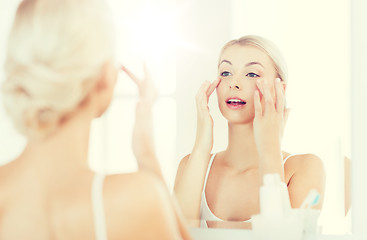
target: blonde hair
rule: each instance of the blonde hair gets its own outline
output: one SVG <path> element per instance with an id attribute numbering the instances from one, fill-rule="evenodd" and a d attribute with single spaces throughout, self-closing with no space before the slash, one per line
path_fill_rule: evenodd
<path id="1" fill-rule="evenodd" d="M 225 44 L 221 51 L 220 57 L 222 55 L 224 50 L 229 47 L 237 44 L 242 46 L 249 45 L 254 46 L 262 50 L 270 57 L 274 64 L 274 66 L 279 78 L 286 83 L 288 83 L 287 68 L 286 63 L 283 56 L 280 51 L 274 43 L 269 40 L 259 36 L 253 35 L 248 35 L 242 37 L 238 39 L 232 40 Z"/>
<path id="2" fill-rule="evenodd" d="M 19 6 L 8 41 L 7 54 L 5 64 L 5 81 L 2 87 L 3 102 L 18 131 L 27 136 L 36 135 L 47 135 L 55 129 L 62 118 L 73 111 L 86 97 L 93 85 L 100 76 L 103 65 L 110 59 L 114 57 L 114 29 L 108 6 L 104 0 L 24 0 Z"/>

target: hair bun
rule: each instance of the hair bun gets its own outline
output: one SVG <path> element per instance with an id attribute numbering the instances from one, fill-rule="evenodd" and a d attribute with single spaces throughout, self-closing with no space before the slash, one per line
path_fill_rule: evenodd
<path id="1" fill-rule="evenodd" d="M 54 129 L 62 118 L 75 110 L 88 93 L 93 85 L 100 76 L 104 63 L 114 57 L 114 30 L 111 20 L 111 14 L 105 1 L 101 0 L 53 0 L 47 1 L 25 0 L 20 4 L 8 41 L 8 50 L 5 62 L 5 74 L 6 80 L 2 88 L 4 103 L 6 109 L 19 131 L 26 135 L 46 135 Z"/>

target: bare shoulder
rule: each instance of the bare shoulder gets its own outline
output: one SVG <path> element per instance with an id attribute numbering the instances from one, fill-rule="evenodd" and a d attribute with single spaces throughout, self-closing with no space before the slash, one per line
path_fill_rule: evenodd
<path id="1" fill-rule="evenodd" d="M 324 165 L 322 161 L 318 156 L 314 154 L 309 153 L 307 154 L 299 154 L 291 156 L 286 162 L 284 166 L 285 170 L 285 177 L 290 180 L 294 174 L 300 174 L 300 173 L 316 175 L 321 176 L 323 177 L 325 174 L 325 170 Z M 284 155 L 287 157 L 288 154 Z"/>
<path id="2" fill-rule="evenodd" d="M 104 193 L 108 196 L 112 195 L 114 197 L 121 197 L 123 201 L 123 199 L 130 199 L 137 196 L 141 197 L 145 195 L 153 195 L 158 193 L 164 189 L 164 186 L 161 180 L 154 174 L 147 171 L 140 171 L 135 173 L 123 174 L 116 174 L 107 176 L 105 181 L 104 188 Z M 126 198 L 127 194 L 130 197 Z"/>
<path id="3" fill-rule="evenodd" d="M 166 225 L 174 224 L 175 220 L 173 209 L 169 207 L 171 203 L 168 192 L 163 183 L 157 176 L 149 172 L 143 171 L 136 172 L 138 173 L 112 175 L 107 177 L 104 186 L 104 202 L 106 213 L 108 232 L 115 236 L 123 236 L 130 239 L 146 239 L 145 233 L 156 234 L 160 236 L 168 236 L 174 232 L 174 229 L 170 229 L 163 227 Z M 146 229 L 143 231 L 140 229 Z"/>
<path id="4" fill-rule="evenodd" d="M 317 155 L 308 153 L 310 154 L 299 154 L 288 157 L 290 158 L 286 161 L 285 165 L 291 167 L 296 169 L 294 170 L 299 170 L 299 168 L 319 168 L 323 169 L 323 163 L 322 161 Z"/>
<path id="5" fill-rule="evenodd" d="M 322 206 L 323 201 L 325 186 L 325 173 L 324 166 L 322 161 L 319 157 L 314 154 L 300 154 L 292 156 L 288 159 L 284 166 L 285 171 L 285 178 L 287 182 L 292 207 L 300 207 L 302 203 L 311 189 L 316 190 L 320 195 L 320 202 L 314 207 L 320 209 Z"/>
<path id="6" fill-rule="evenodd" d="M 18 159 L 12 160 L 14 161 L 9 162 L 4 165 L 0 166 L 0 187 L 1 191 L 0 198 L 0 204 L 8 198 L 9 199 L 10 194 L 15 192 L 19 190 L 20 185 L 23 189 L 24 185 L 23 183 L 24 179 L 30 180 L 25 177 L 26 176 L 27 169 L 26 169 L 20 165 Z M 31 181 L 27 181 L 28 184 Z"/>
<path id="7" fill-rule="evenodd" d="M 178 176 L 182 170 L 183 172 L 183 170 L 185 167 L 187 163 L 190 158 L 191 154 L 187 154 L 186 156 L 182 158 L 179 164 L 177 174 Z M 216 155 L 221 154 L 224 152 L 219 152 L 221 153 L 217 153 Z M 210 157 L 214 156 L 212 155 L 214 154 L 210 154 Z"/>
<path id="8" fill-rule="evenodd" d="M 104 187 L 104 195 L 107 201 L 109 201 L 112 206 L 116 204 L 115 209 L 121 209 L 126 216 L 126 211 L 134 210 L 136 216 L 137 209 L 141 210 L 148 209 L 152 206 L 159 208 L 162 201 L 167 201 L 167 193 L 163 182 L 157 176 L 150 172 L 146 171 L 138 171 L 140 172 L 125 174 L 117 174 L 109 176 L 106 179 Z"/>
<path id="9" fill-rule="evenodd" d="M 186 156 L 181 159 L 179 164 L 178 169 L 179 170 L 185 167 L 187 162 L 189 159 L 191 155 L 192 154 L 187 154 Z"/>
<path id="10" fill-rule="evenodd" d="M 192 154 L 189 154 L 187 155 L 181 159 L 180 163 L 179 163 L 176 175 L 175 183 L 175 187 L 176 186 L 180 180 L 184 172 L 191 155 Z M 211 157 L 214 155 L 212 154 L 209 156 Z"/>

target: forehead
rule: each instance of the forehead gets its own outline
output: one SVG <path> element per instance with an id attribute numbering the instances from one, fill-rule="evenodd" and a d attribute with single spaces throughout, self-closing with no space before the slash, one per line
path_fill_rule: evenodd
<path id="1" fill-rule="evenodd" d="M 220 58 L 220 62 L 223 60 L 227 60 L 229 61 L 234 65 L 240 64 L 243 65 L 250 62 L 259 62 L 266 67 L 269 66 L 273 66 L 273 63 L 269 56 L 261 49 L 257 47 L 250 45 L 242 45 L 236 44 L 226 48 L 222 53 L 221 57 Z"/>

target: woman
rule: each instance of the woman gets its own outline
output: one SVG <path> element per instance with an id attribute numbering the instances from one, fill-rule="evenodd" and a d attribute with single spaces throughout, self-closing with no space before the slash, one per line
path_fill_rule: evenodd
<path id="1" fill-rule="evenodd" d="M 88 166 L 88 144 L 91 124 L 92 120 L 105 112 L 111 101 L 119 68 L 114 63 L 114 33 L 109 11 L 105 0 L 24 0 L 18 8 L 14 24 L 10 35 L 5 66 L 6 81 L 1 89 L 5 106 L 16 127 L 27 137 L 28 143 L 22 154 L 12 162 L 0 168 L 0 239 L 133 239 L 188 239 L 187 230 L 174 206 L 164 185 L 152 166 L 156 166 L 155 152 L 152 145 L 153 137 L 149 129 L 152 117 L 152 107 L 155 97 L 154 87 L 148 77 L 140 81 L 125 68 L 121 68 L 137 83 L 140 94 L 140 100 L 136 108 L 136 118 L 133 140 L 134 151 L 140 170 L 136 173 L 106 176 L 92 172 Z"/>
<path id="2" fill-rule="evenodd" d="M 174 189 L 175 194 L 186 218 L 213 221 L 248 221 L 252 215 L 259 213 L 259 188 L 262 184 L 263 174 L 272 173 L 278 173 L 283 181 L 287 184 L 292 207 L 299 208 L 310 189 L 316 189 L 320 194 L 322 200 L 324 189 L 324 172 L 322 162 L 316 155 L 308 154 L 292 155 L 281 150 L 281 141 L 285 124 L 289 111 L 285 106 L 285 94 L 287 83 L 285 64 L 279 51 L 270 41 L 258 36 L 245 36 L 239 39 L 228 42 L 223 48 L 220 55 L 218 66 L 218 79 L 212 83 L 204 82 L 196 95 L 197 115 L 197 132 L 195 144 L 191 154 L 183 158 L 179 166 Z M 213 143 L 213 123 L 208 106 L 208 100 L 215 88 L 218 96 L 218 104 L 221 112 L 228 122 L 228 146 L 226 150 L 215 154 L 211 154 Z M 315 208 L 321 208 L 321 202 Z"/>

